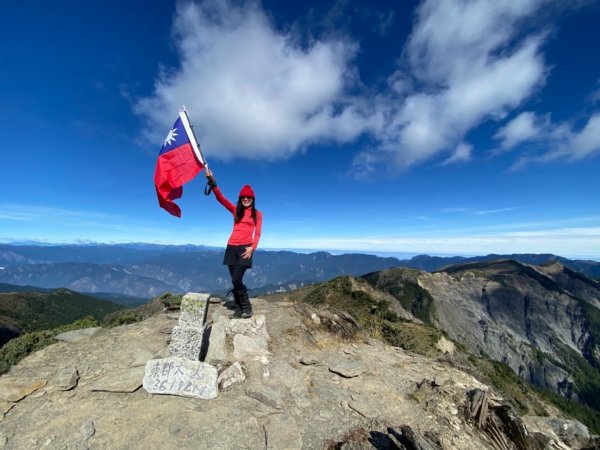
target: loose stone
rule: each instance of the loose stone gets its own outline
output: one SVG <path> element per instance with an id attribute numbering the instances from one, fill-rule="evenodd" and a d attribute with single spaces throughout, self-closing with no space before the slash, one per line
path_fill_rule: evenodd
<path id="1" fill-rule="evenodd" d="M 358 376 L 363 373 L 366 369 L 365 365 L 361 362 L 355 361 L 350 362 L 346 362 L 336 363 L 330 366 L 329 369 L 332 372 L 342 376 L 346 378 L 350 378 Z"/>

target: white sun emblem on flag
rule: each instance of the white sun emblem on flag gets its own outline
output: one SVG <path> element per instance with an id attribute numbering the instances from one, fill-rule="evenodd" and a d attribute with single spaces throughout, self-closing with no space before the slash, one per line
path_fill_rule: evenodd
<path id="1" fill-rule="evenodd" d="M 165 139 L 164 145 L 170 145 L 176 138 L 178 134 L 177 135 L 177 130 L 178 129 L 174 128 L 170 130 L 166 138 Z"/>

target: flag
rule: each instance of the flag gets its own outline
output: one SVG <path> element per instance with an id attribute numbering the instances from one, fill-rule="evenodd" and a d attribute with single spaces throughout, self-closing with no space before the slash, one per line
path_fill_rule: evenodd
<path id="1" fill-rule="evenodd" d="M 154 179 L 159 205 L 173 216 L 181 217 L 181 211 L 178 205 L 173 202 L 182 196 L 184 184 L 193 179 L 206 165 L 191 128 L 186 112 L 182 111 L 169 132 L 160 151 L 156 165 Z"/>

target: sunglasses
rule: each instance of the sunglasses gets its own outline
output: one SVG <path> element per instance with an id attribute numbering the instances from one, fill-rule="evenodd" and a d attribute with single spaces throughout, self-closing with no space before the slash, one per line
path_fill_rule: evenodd
<path id="1" fill-rule="evenodd" d="M 241 198 L 239 199 L 243 201 L 244 200 L 251 200 L 254 198 L 247 196 L 238 197 Z"/>

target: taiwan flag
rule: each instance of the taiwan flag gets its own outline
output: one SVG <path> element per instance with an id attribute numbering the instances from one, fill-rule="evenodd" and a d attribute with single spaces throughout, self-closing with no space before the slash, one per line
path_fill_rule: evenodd
<path id="1" fill-rule="evenodd" d="M 182 185 L 193 179 L 206 165 L 191 128 L 186 112 L 182 111 L 166 138 L 158 157 L 155 170 L 154 179 L 159 205 L 174 216 L 181 217 L 181 210 L 174 201 L 182 196 L 183 190 Z"/>

